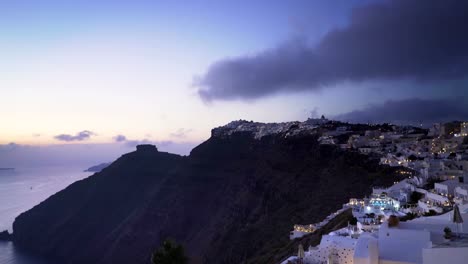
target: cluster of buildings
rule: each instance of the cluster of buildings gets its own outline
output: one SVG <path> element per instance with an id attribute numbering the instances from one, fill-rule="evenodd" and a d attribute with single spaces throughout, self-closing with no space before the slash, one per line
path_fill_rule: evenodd
<path id="1" fill-rule="evenodd" d="M 304 122 L 294 121 L 295 122 L 272 123 L 265 123 L 250 121 L 243 120 L 233 121 L 224 126 L 218 127 L 211 130 L 212 136 L 217 137 L 226 137 L 231 135 L 235 133 L 239 133 L 245 132 L 253 134 L 255 139 L 260 139 L 265 136 L 276 134 L 283 134 L 286 136 L 293 136 L 298 134 L 305 133 L 309 134 L 316 133 L 316 129 L 322 124 L 328 123 L 328 119 L 323 118 L 321 119 L 310 119 Z"/>
<path id="2" fill-rule="evenodd" d="M 314 264 L 324 263 L 335 264 L 408 264 L 419 263 L 426 264 L 449 263 L 458 264 L 467 263 L 468 257 L 468 223 L 462 220 L 468 221 L 468 203 L 457 205 L 457 208 L 444 213 L 432 216 L 422 216 L 409 220 L 405 220 L 404 208 L 399 207 L 396 199 L 390 197 L 376 189 L 371 198 L 357 199 L 350 199 L 349 203 L 345 205 L 342 210 L 352 210 L 357 222 L 323 236 L 320 243 L 317 247 L 309 247 L 307 251 L 299 253 L 300 261 L 297 256 L 292 256 L 283 262 L 283 264 L 293 263 Z M 313 232 L 319 228 L 315 227 L 304 231 Z"/>
<path id="3" fill-rule="evenodd" d="M 297 256 L 292 256 L 282 263 L 296 263 L 311 264 L 322 263 L 345 264 L 400 264 L 421 263 L 425 264 L 448 263 L 468 263 L 468 225 L 460 219 L 468 219 L 468 122 L 437 123 L 426 129 L 418 127 L 406 126 L 362 124 L 351 124 L 328 120 L 323 118 L 309 119 L 303 122 L 263 123 L 241 120 L 232 122 L 225 126 L 212 129 L 212 136 L 221 137 L 229 136 L 235 133 L 249 133 L 256 139 L 279 133 L 285 137 L 308 134 L 316 134 L 320 145 L 333 145 L 347 151 L 354 151 L 378 160 L 380 164 L 395 167 L 405 179 L 394 183 L 391 187 L 385 188 L 374 187 L 370 197 L 352 198 L 338 211 L 328 216 L 320 223 L 295 225 L 290 234 L 290 240 L 315 232 L 345 210 L 352 210 L 355 221 L 346 227 L 323 236 L 320 244 L 316 247 L 309 247 L 306 252 L 301 245 Z"/>
<path id="4" fill-rule="evenodd" d="M 318 223 L 312 224 L 302 225 L 298 224 L 294 225 L 293 229 L 290 233 L 290 239 L 293 240 L 295 239 L 314 232 L 327 224 L 334 218 L 344 212 L 347 208 L 345 207 L 334 212 L 329 215 L 322 221 Z"/>
<path id="5" fill-rule="evenodd" d="M 321 144 L 333 144 L 338 145 L 342 148 L 379 158 L 381 164 L 390 166 L 404 168 L 399 172 L 407 177 L 412 181 L 405 181 L 394 187 L 387 194 L 397 204 L 405 205 L 402 209 L 412 208 L 414 213 L 428 213 L 432 211 L 439 213 L 447 212 L 454 203 L 463 204 L 468 202 L 468 136 L 468 122 L 453 122 L 445 124 L 435 124 L 429 129 L 411 127 L 385 126 L 370 126 L 365 130 L 357 131 L 351 130 L 352 126 L 339 126 L 332 130 L 325 131 L 319 139 Z M 411 196 L 415 191 L 421 194 L 422 198 L 417 201 L 411 201 Z M 341 142 L 336 139 L 340 137 Z"/>
<path id="6" fill-rule="evenodd" d="M 353 264 L 408 264 L 412 263 L 435 264 L 445 263 L 458 264 L 467 263 L 468 257 L 468 235 L 462 231 L 467 230 L 468 226 L 465 222 L 456 224 L 453 220 L 453 211 L 442 215 L 417 218 L 410 221 L 402 222 L 391 217 L 387 218 L 380 224 L 379 228 L 372 231 L 368 231 L 362 228 L 358 222 L 357 228 L 347 227 L 322 236 L 321 243 L 316 247 L 310 247 L 301 254 L 301 262 L 305 264 L 326 263 Z M 461 206 L 460 211 L 460 217 L 468 219 L 467 206 Z M 297 257 L 293 256 L 282 263 L 297 263 Z M 451 230 L 451 237 L 447 236 L 446 230 Z"/>
<path id="7" fill-rule="evenodd" d="M 321 134 L 318 140 L 320 144 L 336 145 L 340 148 L 361 153 L 380 160 L 380 164 L 401 168 L 398 172 L 407 177 L 387 188 L 374 188 L 370 197 L 358 198 L 351 198 L 342 210 L 352 210 L 356 223 L 323 236 L 320 244 L 316 247 L 310 247 L 305 251 L 284 261 L 283 263 L 295 263 L 314 264 L 318 263 L 361 264 L 458 263 L 468 263 L 468 226 L 462 219 L 468 220 L 468 122 L 453 122 L 445 124 L 435 124 L 428 129 L 387 125 L 374 125 L 360 126 L 329 122 L 324 125 L 317 124 Z M 290 235 L 290 240 L 315 232 L 319 227 L 315 224 L 307 229 L 300 225 L 296 225 Z"/>

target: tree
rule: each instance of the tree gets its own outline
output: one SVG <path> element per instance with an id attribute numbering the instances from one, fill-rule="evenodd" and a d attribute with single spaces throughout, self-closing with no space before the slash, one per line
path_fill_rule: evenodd
<path id="1" fill-rule="evenodd" d="M 405 216 L 401 217 L 400 216 L 400 221 L 406 221 L 414 219 L 417 217 L 417 214 L 409 212 L 409 214 L 408 212 Z"/>
<path id="2" fill-rule="evenodd" d="M 427 211 L 429 212 L 424 213 L 424 216 L 433 216 L 437 215 L 437 212 L 436 211 L 431 209 L 432 210 Z"/>
<path id="3" fill-rule="evenodd" d="M 183 247 L 170 240 L 165 240 L 162 245 L 157 251 L 152 254 L 151 261 L 152 264 L 188 264 L 188 259 L 185 255 Z"/>
<path id="4" fill-rule="evenodd" d="M 408 158 L 408 160 L 412 161 L 416 161 L 418 158 L 413 154 L 411 154 Z"/>
<path id="5" fill-rule="evenodd" d="M 435 183 L 438 183 L 443 181 L 438 179 L 433 178 L 429 178 L 423 188 L 428 190 L 430 189 L 434 189 L 435 185 Z"/>
<path id="6" fill-rule="evenodd" d="M 410 196 L 410 200 L 409 203 L 412 204 L 418 203 L 419 200 L 423 198 L 424 195 L 421 193 L 414 191 L 413 191 Z"/>
<path id="7" fill-rule="evenodd" d="M 449 239 L 452 237 L 452 230 L 448 227 L 446 227 L 443 229 L 444 233 L 444 238 Z"/>

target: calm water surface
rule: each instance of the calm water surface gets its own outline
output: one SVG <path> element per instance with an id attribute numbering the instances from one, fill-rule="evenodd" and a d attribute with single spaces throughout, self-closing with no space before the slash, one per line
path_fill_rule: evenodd
<path id="1" fill-rule="evenodd" d="M 12 231 L 12 224 L 16 216 L 25 211 L 33 207 L 53 194 L 63 189 L 75 181 L 88 177 L 90 173 L 81 172 L 86 168 L 80 167 L 43 167 L 39 168 L 17 168 L 13 171 L 7 170 L 0 170 L 0 231 L 5 230 Z M 48 264 L 49 262 L 27 254 L 16 248 L 9 242 L 0 242 L 0 264 Z"/>

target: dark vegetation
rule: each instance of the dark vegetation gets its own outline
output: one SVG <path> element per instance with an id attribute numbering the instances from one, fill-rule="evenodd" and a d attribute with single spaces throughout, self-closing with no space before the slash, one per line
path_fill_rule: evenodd
<path id="1" fill-rule="evenodd" d="M 390 132 L 394 131 L 394 127 L 391 125 L 386 123 L 380 124 L 366 124 L 360 123 L 362 124 L 356 123 L 345 123 L 337 121 L 331 121 L 327 124 L 327 128 L 335 128 L 335 129 L 340 126 L 346 126 L 348 127 L 350 131 L 357 132 L 361 132 L 363 135 L 366 130 L 378 130 L 382 132 Z"/>
<path id="2" fill-rule="evenodd" d="M 429 210 L 429 211 L 424 213 L 423 215 L 426 216 L 433 216 L 437 215 L 437 212 L 434 210 Z"/>
<path id="3" fill-rule="evenodd" d="M 348 141 L 351 134 L 352 133 L 347 133 L 339 135 L 338 135 L 333 138 L 336 140 L 337 144 L 346 144 Z"/>
<path id="4" fill-rule="evenodd" d="M 12 238 L 11 234 L 6 230 L 1 232 L 0 233 L 0 241 L 10 241 Z"/>
<path id="5" fill-rule="evenodd" d="M 330 232 L 347 226 L 349 221 L 353 218 L 351 210 L 347 210 L 342 213 L 334 218 L 327 224 L 313 233 L 291 241 L 286 242 L 282 245 L 272 248 L 268 249 L 263 252 L 259 252 L 258 256 L 251 258 L 246 264 L 265 263 L 279 263 L 281 262 L 290 256 L 297 254 L 297 251 L 300 244 L 304 245 L 303 246 L 306 251 L 310 245 L 313 247 L 318 245 L 323 235 L 327 234 Z"/>
<path id="6" fill-rule="evenodd" d="M 413 191 L 410 196 L 409 202 L 407 203 L 411 204 L 415 204 L 418 203 L 419 200 L 423 198 L 424 194 L 414 191 Z"/>
<path id="7" fill-rule="evenodd" d="M 461 122 L 459 121 L 454 121 L 452 122 L 444 123 L 444 127 L 446 135 L 451 135 L 462 132 L 461 131 Z"/>
<path id="8" fill-rule="evenodd" d="M 414 126 L 412 127 L 411 128 L 412 131 L 408 134 L 423 134 L 423 136 L 426 136 L 428 134 L 429 130 L 427 129 L 422 128 Z"/>
<path id="9" fill-rule="evenodd" d="M 407 221 L 415 219 L 418 215 L 414 213 L 408 213 L 404 216 L 399 218 L 401 222 L 402 221 Z"/>
<path id="10" fill-rule="evenodd" d="M 439 183 L 443 181 L 443 180 L 438 179 L 434 178 L 429 178 L 423 188 L 424 189 L 429 190 L 434 189 L 435 183 Z"/>
<path id="11" fill-rule="evenodd" d="M 449 239 L 453 237 L 453 235 L 452 230 L 448 227 L 446 227 L 443 229 L 444 233 L 444 237 L 445 239 Z"/>
<path id="12" fill-rule="evenodd" d="M 468 145 L 468 136 L 465 136 L 463 139 L 463 143 L 461 144 Z"/>
<path id="13" fill-rule="evenodd" d="M 455 159 L 456 157 L 456 153 L 455 152 L 451 152 L 448 157 L 450 159 Z"/>
<path id="14" fill-rule="evenodd" d="M 155 252 L 153 254 L 151 258 L 151 264 L 188 264 L 188 259 L 186 255 L 182 246 L 168 239 L 164 241 L 162 246 Z"/>
<path id="15" fill-rule="evenodd" d="M 307 224 L 321 221 L 325 216 L 338 209 L 352 197 L 361 197 L 370 194 L 372 185 L 388 186 L 403 177 L 394 168 L 378 165 L 378 161 L 369 159 L 355 152 L 344 152 L 332 146 L 319 146 L 315 135 L 286 138 L 282 135 L 268 136 L 256 141 L 249 133 L 237 133 L 227 137 L 213 137 L 195 148 L 188 157 L 159 152 L 155 149 L 145 148 L 123 156 L 99 173 L 75 183 L 18 217 L 13 224 L 15 244 L 30 251 L 58 259 L 63 263 L 148 263 L 152 253 L 168 236 L 176 240 L 185 248 L 191 263 L 271 263 L 296 250 L 298 242 L 316 245 L 320 239 L 320 232 L 298 241 L 290 241 L 288 236 L 294 224 Z M 329 224 L 339 226 L 350 220 L 338 218 Z"/>

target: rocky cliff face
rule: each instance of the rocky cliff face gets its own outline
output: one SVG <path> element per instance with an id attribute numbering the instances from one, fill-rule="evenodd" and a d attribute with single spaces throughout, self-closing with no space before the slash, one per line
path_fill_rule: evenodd
<path id="1" fill-rule="evenodd" d="M 170 237 L 184 245 L 193 263 L 252 263 L 259 259 L 267 259 L 273 250 L 284 247 L 289 242 L 288 235 L 293 225 L 317 222 L 347 201 L 349 197 L 361 197 L 370 192 L 372 184 L 389 185 L 399 178 L 396 173 L 356 153 L 344 152 L 331 146 L 320 146 L 317 142 L 317 135 L 310 133 L 298 133 L 290 137 L 290 128 L 274 133 L 268 133 L 258 138 L 250 131 L 215 130 L 211 138 L 194 149 L 188 157 L 159 152 L 154 148 L 145 147 L 123 156 L 101 172 L 73 184 L 17 218 L 13 226 L 15 244 L 32 251 L 58 259 L 65 263 L 149 263 L 149 255 L 165 238 Z"/>

